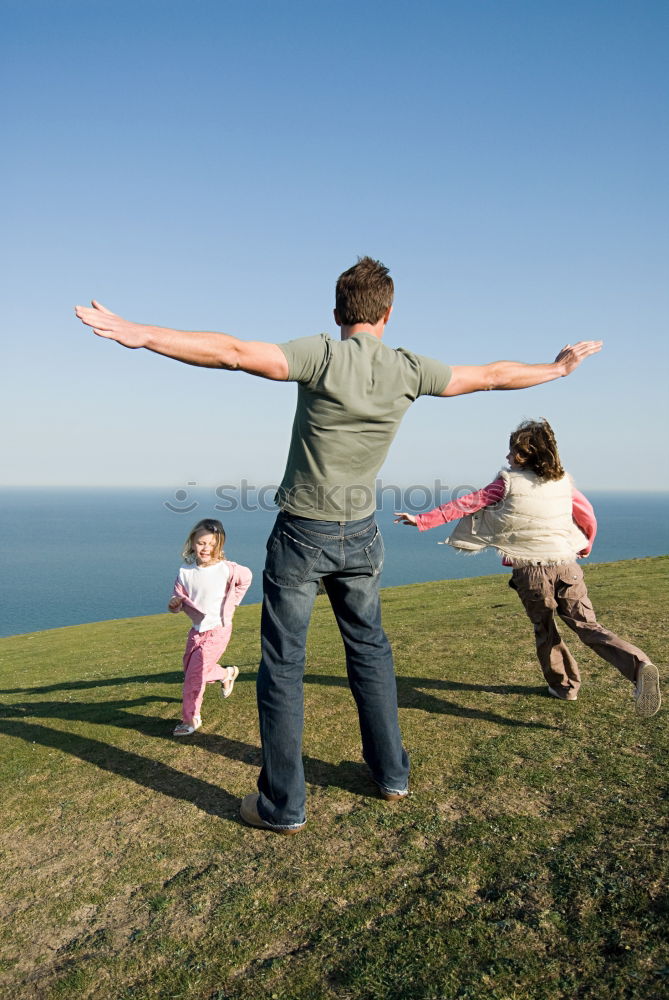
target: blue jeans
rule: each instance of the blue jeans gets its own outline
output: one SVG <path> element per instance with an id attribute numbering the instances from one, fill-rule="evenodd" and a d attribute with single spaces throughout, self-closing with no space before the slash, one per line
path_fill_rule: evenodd
<path id="1" fill-rule="evenodd" d="M 324 522 L 280 512 L 267 544 L 261 631 L 262 657 L 257 680 L 257 692 L 263 764 L 258 782 L 259 794 L 258 812 L 265 821 L 279 828 L 300 827 L 305 821 L 305 786 L 302 759 L 303 693 L 306 635 L 319 582 L 322 578 L 344 642 L 348 679 L 358 710 L 364 758 L 376 782 L 387 791 L 405 791 L 408 785 L 409 759 L 401 740 L 398 718 L 396 684 L 391 648 L 381 624 L 379 589 L 384 549 L 374 516 L 351 522 Z"/>

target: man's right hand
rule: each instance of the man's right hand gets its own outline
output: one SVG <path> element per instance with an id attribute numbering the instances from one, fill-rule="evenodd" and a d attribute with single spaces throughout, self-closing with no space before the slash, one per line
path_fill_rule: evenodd
<path id="1" fill-rule="evenodd" d="M 146 327 L 128 321 L 108 310 L 94 299 L 90 307 L 76 306 L 75 313 L 82 322 L 92 328 L 95 334 L 106 339 L 111 339 L 125 347 L 133 349 L 144 347 L 146 342 Z"/>

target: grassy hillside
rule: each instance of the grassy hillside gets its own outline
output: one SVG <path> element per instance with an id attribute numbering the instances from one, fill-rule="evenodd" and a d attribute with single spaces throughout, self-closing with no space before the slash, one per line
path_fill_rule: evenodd
<path id="1" fill-rule="evenodd" d="M 636 718 L 628 682 L 569 637 L 585 676 L 579 702 L 567 704 L 548 698 L 533 653 L 532 633 L 518 600 L 502 576 L 408 586 L 384 591 L 384 620 L 395 649 L 402 730 L 412 759 L 411 797 L 393 805 L 380 800 L 361 760 L 355 710 L 346 684 L 340 640 L 326 598 L 317 601 L 308 647 L 305 751 L 309 824 L 297 837 L 284 838 L 245 827 L 237 817 L 239 799 L 255 787 L 259 758 L 254 684 L 258 655 L 259 606 L 240 607 L 226 661 L 242 670 L 232 697 L 224 703 L 211 688 L 205 697 L 202 731 L 179 742 L 170 735 L 180 707 L 180 662 L 187 620 L 166 615 L 69 628 L 0 640 L 0 738 L 3 790 L 0 994 L 23 1000 L 58 998 L 227 1000 L 348 998 L 358 1000 L 545 1000 L 659 998 L 669 993 L 666 788 L 669 703 L 650 721 Z M 587 582 L 601 621 L 646 649 L 666 681 L 668 557 L 588 567 Z"/>

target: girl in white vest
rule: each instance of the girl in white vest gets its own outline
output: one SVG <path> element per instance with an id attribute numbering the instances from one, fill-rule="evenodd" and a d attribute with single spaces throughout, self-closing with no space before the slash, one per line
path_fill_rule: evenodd
<path id="1" fill-rule="evenodd" d="M 636 712 L 645 718 L 656 714 L 661 704 L 658 671 L 644 652 L 598 624 L 577 558 L 589 555 L 596 533 L 596 520 L 590 502 L 576 489 L 561 464 L 554 434 L 547 421 L 525 421 L 510 435 L 509 468 L 501 470 L 496 479 L 481 490 L 417 516 L 402 512 L 396 514 L 396 523 L 417 526 L 422 531 L 460 518 L 447 544 L 471 554 L 492 546 L 502 554 L 504 564 L 514 567 L 509 585 L 516 590 L 534 627 L 537 655 L 551 696 L 566 701 L 576 701 L 581 681 L 578 664 L 559 635 L 554 618 L 554 611 L 576 634 L 580 640 L 622 673 L 634 686 Z"/>

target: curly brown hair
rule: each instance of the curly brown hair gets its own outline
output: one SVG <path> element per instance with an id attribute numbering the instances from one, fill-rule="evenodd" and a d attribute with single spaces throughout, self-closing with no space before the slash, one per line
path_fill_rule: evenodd
<path id="1" fill-rule="evenodd" d="M 509 448 L 515 463 L 534 472 L 538 477 L 547 480 L 559 480 L 566 474 L 562 466 L 554 433 L 547 420 L 543 419 L 539 421 L 527 420 L 520 424 L 512 433 L 509 440 Z"/>
<path id="2" fill-rule="evenodd" d="M 358 258 L 357 263 L 339 276 L 336 286 L 335 307 L 339 323 L 346 326 L 362 323 L 376 324 L 393 304 L 394 284 L 387 267 L 379 261 L 367 256 Z"/>

